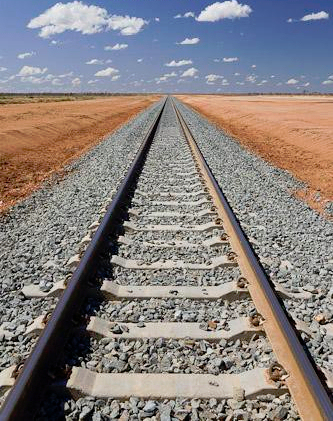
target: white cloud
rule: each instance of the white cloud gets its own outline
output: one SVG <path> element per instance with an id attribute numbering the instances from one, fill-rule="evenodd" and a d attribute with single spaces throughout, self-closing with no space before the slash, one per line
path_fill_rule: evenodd
<path id="1" fill-rule="evenodd" d="M 305 82 L 303 86 L 306 87 L 310 86 L 310 84 L 311 83 L 307 82 L 306 83 Z"/>
<path id="2" fill-rule="evenodd" d="M 257 67 L 254 63 L 252 66 L 251 64 L 251 68 L 255 69 Z"/>
<path id="3" fill-rule="evenodd" d="M 228 63 L 233 62 L 237 62 L 239 60 L 238 57 L 228 57 L 230 58 L 224 57 L 223 60 L 223 62 Z"/>
<path id="4" fill-rule="evenodd" d="M 144 60 L 141 58 L 136 60 L 138 61 L 136 62 L 140 63 Z"/>
<path id="5" fill-rule="evenodd" d="M 261 86 L 267 83 L 269 81 L 265 80 L 263 80 L 257 84 L 257 86 Z"/>
<path id="6" fill-rule="evenodd" d="M 304 16 L 299 20 L 304 21 L 309 21 L 316 20 L 327 19 L 329 18 L 329 14 L 327 12 L 323 11 L 316 13 L 312 13 Z"/>
<path id="7" fill-rule="evenodd" d="M 291 23 L 295 21 L 294 19 L 290 18 L 287 20 L 287 23 Z"/>
<path id="8" fill-rule="evenodd" d="M 177 73 L 173 71 L 173 72 L 165 74 L 162 76 L 158 78 L 155 78 L 156 83 L 159 84 L 159 83 L 167 81 L 170 78 L 172 78 L 177 76 Z"/>
<path id="9" fill-rule="evenodd" d="M 85 64 L 90 65 L 99 65 L 103 64 L 103 60 L 95 59 L 91 59 L 91 60 L 86 62 Z"/>
<path id="10" fill-rule="evenodd" d="M 105 46 L 104 49 L 106 51 L 116 50 L 120 50 L 128 48 L 128 44 L 120 44 L 118 43 L 113 46 Z"/>
<path id="11" fill-rule="evenodd" d="M 324 85 L 333 84 L 333 80 L 329 79 L 327 80 L 325 80 L 321 83 Z"/>
<path id="12" fill-rule="evenodd" d="M 77 77 L 78 78 L 74 78 L 71 82 L 73 86 L 79 86 L 81 83 L 81 79 Z"/>
<path id="13" fill-rule="evenodd" d="M 240 4 L 237 0 L 230 0 L 232 1 L 217 2 L 210 5 L 205 8 L 199 15 L 196 19 L 198 21 L 214 22 L 223 19 L 233 19 L 237 18 L 248 17 L 252 11 L 251 7 L 247 5 Z"/>
<path id="14" fill-rule="evenodd" d="M 141 18 L 136 17 L 122 16 L 112 15 L 114 16 L 109 17 L 108 22 L 108 27 L 113 30 L 119 30 L 122 35 L 127 36 L 134 35 L 141 31 L 145 25 L 147 25 L 149 22 Z"/>
<path id="15" fill-rule="evenodd" d="M 65 4 L 60 2 L 45 11 L 45 12 L 34 18 L 28 23 L 27 27 L 31 29 L 40 29 L 39 36 L 43 38 L 47 38 L 55 34 L 59 34 L 69 30 L 80 32 L 84 34 L 93 34 L 110 29 L 118 31 L 123 35 L 133 35 L 139 32 L 148 22 L 141 18 L 125 16 L 109 15 L 106 9 L 93 5 L 86 5 L 80 1 L 74 1 Z"/>
<path id="16" fill-rule="evenodd" d="M 51 85 L 58 86 L 62 86 L 63 84 L 61 80 L 62 79 L 56 78 L 54 79 L 53 79 L 51 83 L 53 84 Z"/>
<path id="17" fill-rule="evenodd" d="M 157 16 L 154 20 L 157 22 L 160 22 L 160 18 L 158 17 Z"/>
<path id="18" fill-rule="evenodd" d="M 24 66 L 23 66 L 18 74 L 18 76 L 30 76 L 40 74 L 44 74 L 47 70 L 47 68 L 46 67 L 42 69 L 38 67 Z"/>
<path id="19" fill-rule="evenodd" d="M 0 72 L 6 71 L 8 69 L 6 67 L 2 67 L 1 65 L 0 70 Z"/>
<path id="20" fill-rule="evenodd" d="M 214 74 L 210 74 L 205 76 L 206 82 L 208 84 L 215 84 L 216 81 L 220 79 L 223 79 L 223 76 L 218 75 Z"/>
<path id="21" fill-rule="evenodd" d="M 90 84 L 94 84 L 100 81 L 98 80 L 90 80 L 86 83 Z"/>
<path id="22" fill-rule="evenodd" d="M 255 83 L 257 78 L 255 75 L 251 75 L 247 76 L 245 80 L 248 82 L 253 83 Z"/>
<path id="23" fill-rule="evenodd" d="M 170 67 L 177 67 L 191 64 L 193 63 L 192 60 L 181 60 L 177 62 L 178 61 L 173 60 L 170 62 L 165 64 L 165 66 Z"/>
<path id="24" fill-rule="evenodd" d="M 179 43 L 177 44 L 182 45 L 191 45 L 198 44 L 200 40 L 200 38 L 195 37 L 193 38 L 186 38 L 182 41 Z"/>
<path id="25" fill-rule="evenodd" d="M 198 72 L 198 70 L 197 69 L 192 67 L 193 68 L 190 68 L 183 72 L 184 73 L 180 76 L 183 77 L 194 77 Z"/>
<path id="26" fill-rule="evenodd" d="M 328 77 L 329 80 L 333 80 L 333 75 L 331 75 L 329 76 Z"/>
<path id="27" fill-rule="evenodd" d="M 64 78 L 73 76 L 74 72 L 72 70 L 71 72 L 64 74 L 59 75 L 58 77 L 60 78 Z"/>
<path id="28" fill-rule="evenodd" d="M 45 78 L 41 78 L 33 76 L 23 76 L 25 77 L 21 77 L 21 82 L 25 82 L 24 83 L 28 82 L 34 84 L 40 84 L 45 83 Z"/>
<path id="29" fill-rule="evenodd" d="M 223 79 L 222 81 L 222 85 L 224 86 L 228 86 L 229 84 L 228 80 L 227 79 Z"/>
<path id="30" fill-rule="evenodd" d="M 118 72 L 119 74 L 119 70 L 111 67 L 108 67 L 107 69 L 101 70 L 96 73 L 95 74 L 96 77 L 109 77 L 117 75 Z"/>
<path id="31" fill-rule="evenodd" d="M 184 15 L 178 14 L 175 16 L 174 17 L 175 19 L 180 18 L 187 18 L 192 17 L 194 18 L 195 16 L 193 12 L 190 11 L 183 14 Z"/>
<path id="32" fill-rule="evenodd" d="M 45 80 L 50 81 L 56 78 L 56 76 L 52 74 L 48 74 L 47 76 L 46 74 Z"/>
<path id="33" fill-rule="evenodd" d="M 236 72 L 235 74 L 234 72 L 234 76 L 240 76 L 240 73 Z"/>
<path id="34" fill-rule="evenodd" d="M 294 85 L 298 83 L 299 81 L 293 78 L 290 79 L 285 83 L 289 85 Z"/>
<path id="35" fill-rule="evenodd" d="M 21 53 L 17 55 L 17 58 L 22 59 L 26 59 L 24 58 L 30 57 L 36 54 L 36 53 L 32 51 L 32 52 Z"/>

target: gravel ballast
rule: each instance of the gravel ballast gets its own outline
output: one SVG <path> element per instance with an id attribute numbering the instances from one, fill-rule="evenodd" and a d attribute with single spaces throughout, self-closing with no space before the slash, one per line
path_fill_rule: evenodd
<path id="1" fill-rule="evenodd" d="M 64 279 L 67 270 L 64 266 L 70 257 L 77 253 L 80 240 L 85 236 L 91 223 L 99 219 L 101 207 L 107 202 L 120 182 L 140 145 L 147 130 L 160 109 L 161 100 L 110 135 L 97 146 L 66 168 L 66 176 L 49 182 L 30 197 L 14 207 L 8 214 L 0 218 L 0 285 L 1 289 L 0 306 L 0 323 L 10 323 L 9 328 L 16 335 L 8 342 L 5 337 L 1 337 L 0 348 L 1 355 L 0 362 L 0 369 L 12 364 L 14 359 L 19 356 L 26 356 L 31 348 L 31 341 L 22 336 L 26 326 L 35 318 L 54 307 L 55 299 L 38 299 L 24 300 L 19 290 L 25 285 L 34 283 L 49 288 L 54 282 Z M 8 328 L 7 324 L 3 327 Z"/>
<path id="2" fill-rule="evenodd" d="M 305 301 L 293 300 L 285 300 L 285 306 L 291 314 L 308 323 L 316 337 L 307 342 L 311 353 L 318 365 L 333 371 L 333 362 L 330 356 L 333 352 L 333 338 L 326 334 L 325 324 L 333 321 L 332 289 L 333 269 L 332 243 L 333 237 L 333 223 L 320 215 L 294 196 L 292 192 L 305 186 L 286 171 L 278 169 L 243 148 L 240 144 L 199 114 L 178 102 L 180 109 L 212 171 L 243 227 L 271 280 L 281 283 L 291 290 L 301 287 L 314 293 L 313 298 Z M 317 315 L 324 315 L 325 322 L 321 325 L 313 320 Z"/>

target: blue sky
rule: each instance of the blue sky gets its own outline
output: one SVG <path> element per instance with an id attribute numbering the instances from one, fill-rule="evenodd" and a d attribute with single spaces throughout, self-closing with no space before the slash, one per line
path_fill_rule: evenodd
<path id="1" fill-rule="evenodd" d="M 198 0 L 99 0 L 61 2 L 46 0 L 0 0 L 0 92 L 37 92 L 42 91 L 61 92 L 65 91 L 78 92 L 86 91 L 135 92 L 295 92 L 309 91 L 333 92 L 333 2 L 325 0 L 232 0 L 219 2 Z"/>

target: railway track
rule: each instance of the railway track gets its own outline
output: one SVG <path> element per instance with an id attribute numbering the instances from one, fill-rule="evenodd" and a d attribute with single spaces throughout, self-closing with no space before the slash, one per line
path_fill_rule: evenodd
<path id="1" fill-rule="evenodd" d="M 261 267 L 225 198 L 209 169 L 175 102 L 169 97 L 146 136 L 138 153 L 100 224 L 94 224 L 82 243 L 85 250 L 82 256 L 75 256 L 68 265 L 78 266 L 70 280 L 56 284 L 49 292 L 41 292 L 36 286 L 24 287 L 23 293 L 27 299 L 35 297 L 60 296 L 57 306 L 51 315 L 42 315 L 25 331 L 27 336 L 40 336 L 28 360 L 0 373 L 0 388 L 8 393 L 1 409 L 0 420 L 31 419 L 51 419 L 52 405 L 45 397 L 53 393 L 60 402 L 64 402 L 63 415 L 73 410 L 76 401 L 87 396 L 93 404 L 76 409 L 77 419 L 90 419 L 97 404 L 100 413 L 111 418 L 132 419 L 284 419 L 333 420 L 333 407 L 328 393 L 332 385 L 329 373 L 317 373 L 300 340 L 299 332 L 308 332 L 301 322 L 288 320 L 278 296 L 306 300 L 306 295 L 293 293 L 278 285 L 273 288 Z"/>

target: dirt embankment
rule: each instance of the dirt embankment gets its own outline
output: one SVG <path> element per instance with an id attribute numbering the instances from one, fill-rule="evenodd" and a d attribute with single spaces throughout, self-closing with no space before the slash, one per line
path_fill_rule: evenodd
<path id="1" fill-rule="evenodd" d="M 333 200 L 333 97 L 279 96 L 236 96 L 180 95 L 178 98 L 214 122 L 228 133 L 238 139 L 245 147 L 258 154 L 275 165 L 291 172 L 299 179 L 307 183 L 310 188 L 306 191 L 296 193 L 315 208 L 321 210 L 326 200 Z M 318 201 L 318 191 L 322 200 Z"/>
<path id="2" fill-rule="evenodd" d="M 139 112 L 160 98 L 159 96 L 119 96 L 110 98 L 70 102 L 56 102 L 2 105 L 0 109 L 0 213 L 29 194 L 40 186 L 41 182 L 53 173 L 61 171 L 65 165 L 82 154 L 101 141 L 104 136 L 111 132 Z"/>

